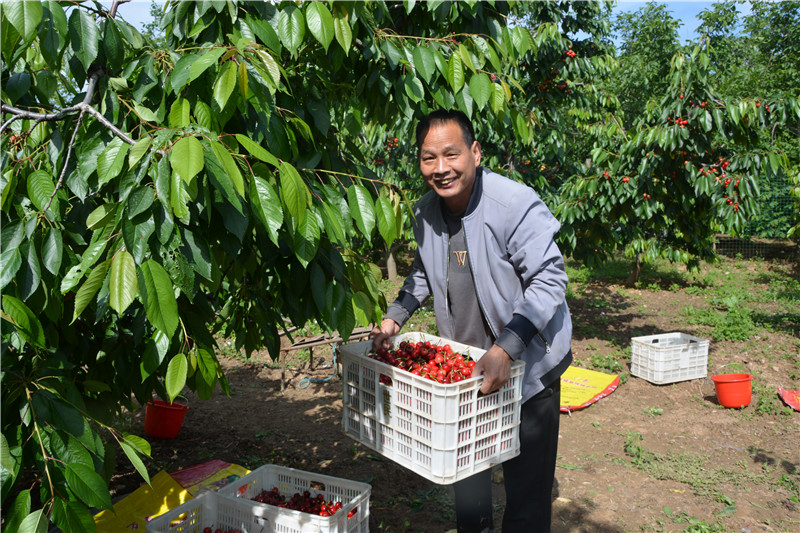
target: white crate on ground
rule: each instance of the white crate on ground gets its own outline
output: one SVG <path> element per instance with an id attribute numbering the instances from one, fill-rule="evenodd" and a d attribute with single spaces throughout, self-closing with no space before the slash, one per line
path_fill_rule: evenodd
<path id="1" fill-rule="evenodd" d="M 344 392 L 343 397 L 343 430 L 347 435 L 434 483 L 449 484 L 519 455 L 519 430 L 521 393 L 525 362 L 512 362 L 510 380 L 498 391 L 488 395 L 478 395 L 483 377 L 476 377 L 452 384 L 442 384 L 367 357 L 372 348 L 372 340 L 340 346 Z M 423 333 L 411 332 L 392 338 L 395 348 L 403 340 L 410 342 L 428 341 L 437 345 L 450 344 L 453 351 L 463 353 L 477 360 L 484 354 L 484 350 Z M 381 375 L 389 377 L 391 384 L 381 383 Z"/>
<path id="2" fill-rule="evenodd" d="M 709 346 L 709 341 L 686 333 L 675 332 L 632 338 L 632 359 L 631 374 L 649 381 L 655 384 L 664 384 L 706 377 Z"/>
<path id="3" fill-rule="evenodd" d="M 243 533 L 259 533 L 273 530 L 268 527 L 271 521 L 269 516 L 265 514 L 263 510 L 248 502 L 224 496 L 212 491 L 200 493 L 188 501 L 153 519 L 146 524 L 146 533 L 202 533 L 207 526 L 213 531 L 220 529 L 224 531 L 237 530 Z"/>
<path id="4" fill-rule="evenodd" d="M 369 501 L 372 487 L 368 484 L 276 465 L 263 465 L 245 476 L 220 488 L 218 493 L 256 506 L 269 519 L 272 529 L 266 528 L 264 532 L 297 533 L 369 533 Z M 325 501 L 340 501 L 344 506 L 332 516 L 324 517 L 303 512 L 252 501 L 258 494 L 276 488 L 289 499 L 296 493 L 302 494 L 308 490 L 313 498 L 321 494 Z"/>

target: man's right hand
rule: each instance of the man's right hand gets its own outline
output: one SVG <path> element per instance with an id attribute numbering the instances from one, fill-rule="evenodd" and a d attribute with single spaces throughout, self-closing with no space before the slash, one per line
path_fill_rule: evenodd
<path id="1" fill-rule="evenodd" d="M 381 322 L 380 326 L 375 326 L 371 332 L 369 337 L 373 339 L 373 346 L 376 350 L 382 346 L 387 348 L 391 348 L 391 344 L 388 339 L 398 334 L 401 328 L 393 319 L 386 318 Z"/>

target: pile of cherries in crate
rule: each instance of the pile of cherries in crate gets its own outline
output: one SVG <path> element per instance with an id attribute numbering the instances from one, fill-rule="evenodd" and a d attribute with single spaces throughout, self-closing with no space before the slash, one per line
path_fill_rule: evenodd
<path id="1" fill-rule="evenodd" d="M 447 384 L 456 383 L 471 377 L 475 362 L 467 355 L 458 352 L 454 352 L 449 344 L 439 345 L 434 344 L 429 341 L 421 341 L 415 342 L 401 341 L 395 349 L 380 348 L 368 356 L 374 359 L 439 383 Z M 380 382 L 391 386 L 391 380 L 388 376 L 381 374 Z"/>
<path id="2" fill-rule="evenodd" d="M 281 493 L 277 487 L 274 487 L 270 490 L 265 490 L 253 498 L 254 501 L 288 509 L 295 510 L 324 517 L 332 516 L 337 512 L 342 509 L 343 505 L 341 501 L 325 501 L 324 496 L 319 493 L 313 498 L 308 490 L 301 493 L 295 493 L 291 498 L 287 500 L 286 496 Z M 348 514 L 348 518 L 352 517 L 358 510 L 353 508 Z"/>

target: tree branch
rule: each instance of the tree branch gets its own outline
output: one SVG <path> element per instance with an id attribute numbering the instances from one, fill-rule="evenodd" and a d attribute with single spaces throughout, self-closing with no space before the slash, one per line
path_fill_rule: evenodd
<path id="1" fill-rule="evenodd" d="M 43 210 L 45 212 L 48 210 L 56 194 L 63 186 L 63 182 L 65 178 L 73 146 L 84 115 L 85 113 L 81 112 L 76 123 L 76 125 L 67 147 L 67 152 L 62 170 L 55 188 Z"/>

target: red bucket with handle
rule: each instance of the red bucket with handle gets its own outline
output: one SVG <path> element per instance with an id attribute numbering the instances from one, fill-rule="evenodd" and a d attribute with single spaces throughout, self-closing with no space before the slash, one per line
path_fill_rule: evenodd
<path id="1" fill-rule="evenodd" d="M 751 382 L 754 377 L 750 374 L 736 373 L 734 374 L 723 374 L 713 375 L 711 379 L 715 383 L 716 394 L 719 402 L 722 406 L 730 408 L 743 408 L 750 404 L 752 391 Z"/>
<path id="2" fill-rule="evenodd" d="M 158 399 L 154 399 L 147 403 L 145 417 L 145 430 L 146 434 L 152 437 L 164 439 L 171 439 L 177 437 L 182 425 L 188 405 L 179 403 L 168 403 Z"/>

